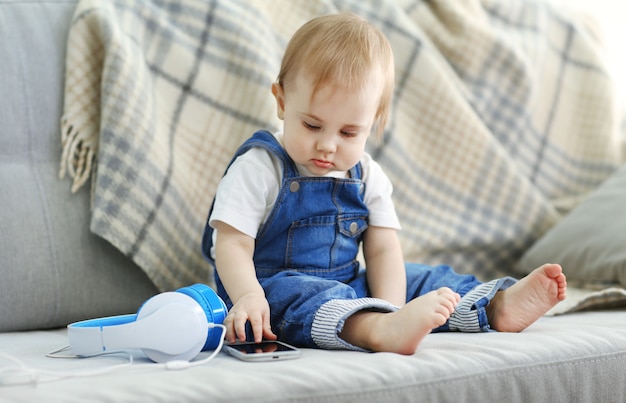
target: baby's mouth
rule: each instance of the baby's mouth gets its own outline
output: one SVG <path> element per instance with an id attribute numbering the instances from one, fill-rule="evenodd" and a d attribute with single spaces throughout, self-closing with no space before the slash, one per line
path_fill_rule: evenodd
<path id="1" fill-rule="evenodd" d="M 315 166 L 319 168 L 322 168 L 327 169 L 332 167 L 333 165 L 333 163 L 329 161 L 317 159 L 313 159 L 312 161 Z"/>

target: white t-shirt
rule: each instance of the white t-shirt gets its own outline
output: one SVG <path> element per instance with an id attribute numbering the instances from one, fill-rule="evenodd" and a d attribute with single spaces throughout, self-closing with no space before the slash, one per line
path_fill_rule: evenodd
<path id="1" fill-rule="evenodd" d="M 267 150 L 260 148 L 252 148 L 234 161 L 219 184 L 212 213 L 208 223 L 214 228 L 214 221 L 222 221 L 255 239 L 260 228 L 273 208 L 279 192 L 282 180 L 282 163 Z M 373 160 L 369 154 L 365 153 L 361 159 L 362 173 L 362 180 L 365 184 L 364 202 L 369 210 L 368 225 L 400 229 L 400 224 L 391 198 L 392 184 L 378 163 Z M 301 176 L 314 176 L 303 166 L 295 164 Z M 347 172 L 332 172 L 326 176 L 347 177 Z M 213 245 L 215 245 L 217 230 L 213 231 Z M 282 137 L 279 133 L 276 137 L 282 142 Z M 210 252 L 214 258 L 214 246 Z"/>

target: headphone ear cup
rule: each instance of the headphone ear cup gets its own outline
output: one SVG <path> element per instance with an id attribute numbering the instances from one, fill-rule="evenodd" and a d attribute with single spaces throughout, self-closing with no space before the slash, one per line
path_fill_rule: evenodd
<path id="1" fill-rule="evenodd" d="M 164 292 L 153 297 L 146 301 L 138 311 L 131 336 L 141 336 L 138 345 L 149 358 L 156 362 L 165 362 L 175 360 L 191 360 L 201 351 L 206 339 L 207 325 L 206 315 L 204 310 L 196 300 L 186 295 L 174 292 Z"/>
<path id="2" fill-rule="evenodd" d="M 203 309 L 206 315 L 207 322 L 215 324 L 223 324 L 228 312 L 227 308 L 224 302 L 216 293 L 212 288 L 205 284 L 198 283 L 190 286 L 178 289 L 177 292 L 187 295 L 194 299 Z M 223 336 L 221 329 L 215 328 L 209 328 L 207 334 L 205 343 L 202 350 L 213 350 L 217 348 Z"/>

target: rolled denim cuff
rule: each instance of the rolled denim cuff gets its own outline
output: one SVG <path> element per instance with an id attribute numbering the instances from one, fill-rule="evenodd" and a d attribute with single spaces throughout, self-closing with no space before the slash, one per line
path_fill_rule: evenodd
<path id="1" fill-rule="evenodd" d="M 367 350 L 353 345 L 340 338 L 339 334 L 343 329 L 346 319 L 356 312 L 364 310 L 379 312 L 392 312 L 398 310 L 398 308 L 385 300 L 374 298 L 358 298 L 360 299 L 346 300 L 335 299 L 327 302 L 322 305 L 315 314 L 312 325 L 311 334 L 313 340 L 317 346 L 323 349 L 341 349 L 366 352 Z"/>
<path id="2" fill-rule="evenodd" d="M 448 322 L 448 326 L 450 331 L 473 332 L 485 332 L 490 330 L 490 326 L 488 320 L 485 308 L 490 302 L 497 292 L 508 288 L 518 281 L 511 277 L 505 277 L 503 278 L 494 280 L 478 285 L 462 297 L 451 316 Z"/>

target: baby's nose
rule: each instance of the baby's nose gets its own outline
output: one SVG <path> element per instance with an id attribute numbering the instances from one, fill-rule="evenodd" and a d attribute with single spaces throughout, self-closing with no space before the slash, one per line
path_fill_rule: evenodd
<path id="1" fill-rule="evenodd" d="M 320 151 L 329 153 L 330 152 L 334 152 L 336 149 L 336 143 L 332 137 L 330 136 L 321 136 L 317 143 L 317 150 Z"/>

